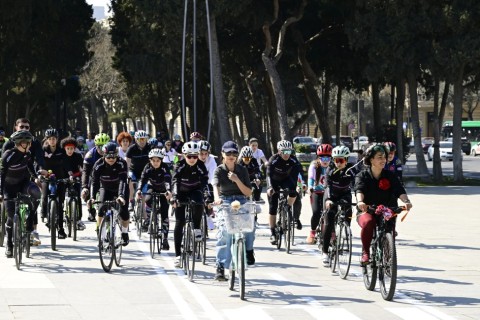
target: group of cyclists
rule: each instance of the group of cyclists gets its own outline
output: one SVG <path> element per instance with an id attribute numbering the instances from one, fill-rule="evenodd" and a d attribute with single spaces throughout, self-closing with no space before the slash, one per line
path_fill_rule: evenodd
<path id="1" fill-rule="evenodd" d="M 36 213 L 39 203 L 42 218 L 46 216 L 49 188 L 38 176 L 48 177 L 53 174 L 59 179 L 68 178 L 77 182 L 78 194 L 87 203 L 88 219 L 100 225 L 105 213 L 101 203 L 114 200 L 118 203 L 122 226 L 122 240 L 124 246 L 128 245 L 130 216 L 136 202 L 143 198 L 147 215 L 144 226 L 148 229 L 148 220 L 153 192 L 162 194 L 160 202 L 163 238 L 162 249 L 169 250 L 168 234 L 169 230 L 169 220 L 168 213 L 171 205 L 175 216 L 174 237 L 175 267 L 180 267 L 181 246 L 185 221 L 185 207 L 182 203 L 193 201 L 193 220 L 195 241 L 201 241 L 204 237 L 200 225 L 205 209 L 210 214 L 212 205 L 227 204 L 237 200 L 242 204 L 248 200 L 261 201 L 262 181 L 266 179 L 266 192 L 268 200 L 269 225 L 271 232 L 270 242 L 275 246 L 277 239 L 276 234 L 277 212 L 280 190 L 289 189 L 287 203 L 291 206 L 296 228 L 302 230 L 300 218 L 302 208 L 301 195 L 304 191 L 297 185 L 303 174 L 303 168 L 290 141 L 282 140 L 277 143 L 276 153 L 267 160 L 262 150 L 258 148 L 258 140 L 252 137 L 243 148 L 231 140 L 222 145 L 222 160 L 220 164 L 211 152 L 211 145 L 197 132 L 193 132 L 185 144 L 177 134 L 170 140 L 165 132 L 151 139 L 146 131 L 122 132 L 113 140 L 106 132 L 94 135 L 92 148 L 85 148 L 90 143 L 82 137 L 67 137 L 59 141 L 58 130 L 51 128 L 46 130 L 43 141 L 37 140 L 30 132 L 30 121 L 21 117 L 15 124 L 15 132 L 7 139 L 4 132 L 0 130 L 0 141 L 3 145 L 0 169 L 0 200 L 4 200 L 4 204 L 7 215 L 6 228 L 7 234 L 6 257 L 12 257 L 12 221 L 15 210 L 13 200 L 19 193 L 28 194 L 33 199 L 31 213 L 27 221 L 27 231 L 31 233 L 31 245 L 41 245 L 37 230 L 38 220 Z M 323 214 L 326 228 L 323 241 L 322 256 L 324 264 L 328 263 L 327 249 L 337 208 L 332 204 L 342 199 L 352 204 L 352 188 L 355 193 L 359 216 L 358 221 L 362 229 L 362 263 L 369 263 L 368 247 L 375 221 L 363 215 L 368 205 L 377 204 L 391 204 L 400 198 L 408 207 L 412 207 L 401 182 L 401 163 L 395 155 L 395 144 L 391 142 L 373 145 L 366 152 L 362 161 L 356 164 L 349 163 L 350 150 L 345 146 L 320 145 L 317 150 L 317 158 L 309 165 L 306 183 L 311 202 L 312 214 L 307 243 L 315 243 L 315 232 Z M 231 236 L 227 234 L 221 221 L 217 221 L 218 230 L 215 280 L 226 280 L 224 270 L 229 267 L 231 259 Z M 58 227 L 58 239 L 67 238 L 63 225 L 63 201 L 65 197 L 65 186 L 59 185 L 57 191 L 60 205 Z M 245 235 L 247 265 L 255 264 L 254 231 Z M 80 214 L 76 228 L 80 230 L 86 229 Z M 347 212 L 347 221 L 351 220 L 352 212 L 351 207 Z M 93 204 L 95 200 L 101 204 L 96 208 Z"/>

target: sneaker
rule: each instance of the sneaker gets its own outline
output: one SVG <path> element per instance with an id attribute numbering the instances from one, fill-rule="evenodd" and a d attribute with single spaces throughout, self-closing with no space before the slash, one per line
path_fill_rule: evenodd
<path id="1" fill-rule="evenodd" d="M 96 221 L 95 216 L 96 213 L 94 208 L 92 208 L 88 210 L 89 212 L 88 220 L 91 222 L 92 222 Z"/>
<path id="2" fill-rule="evenodd" d="M 369 253 L 364 251 L 362 252 L 361 261 L 361 265 L 363 266 L 368 264 L 369 262 L 370 256 L 369 258 Z"/>
<path id="3" fill-rule="evenodd" d="M 270 238 L 270 243 L 273 245 L 277 245 L 277 239 L 275 235 L 272 235 Z"/>
<path id="4" fill-rule="evenodd" d="M 123 233 L 122 231 L 122 242 L 123 240 L 122 244 L 123 246 L 127 246 L 129 243 L 129 237 L 128 233 Z"/>
<path id="5" fill-rule="evenodd" d="M 149 220 L 144 220 L 142 226 L 142 232 L 148 232 L 148 229 L 150 224 Z"/>
<path id="6" fill-rule="evenodd" d="M 130 201 L 129 203 L 128 210 L 129 211 L 134 211 L 134 202 Z"/>
<path id="7" fill-rule="evenodd" d="M 247 265 L 249 265 L 250 266 L 255 264 L 254 250 L 253 249 L 251 250 L 246 250 L 246 255 Z"/>
<path id="8" fill-rule="evenodd" d="M 181 256 L 176 256 L 174 260 L 174 267 L 177 268 L 181 268 L 180 257 Z"/>
<path id="9" fill-rule="evenodd" d="M 316 231 L 315 230 L 311 230 L 308 236 L 307 235 L 306 243 L 309 244 L 315 244 L 316 240 L 315 242 Z"/>
<path id="10" fill-rule="evenodd" d="M 58 239 L 65 239 L 67 236 L 63 228 L 61 228 L 60 230 L 59 228 L 58 235 Z"/>
<path id="11" fill-rule="evenodd" d="M 328 253 L 322 253 L 322 262 L 325 267 L 328 267 L 330 263 Z"/>
<path id="12" fill-rule="evenodd" d="M 7 246 L 5 253 L 6 257 L 9 258 L 13 258 L 13 246 Z"/>
<path id="13" fill-rule="evenodd" d="M 34 231 L 30 234 L 31 245 L 34 246 L 39 246 L 41 243 L 41 241 L 40 241 L 38 232 Z"/>
<path id="14" fill-rule="evenodd" d="M 162 250 L 164 250 L 168 251 L 170 247 L 169 248 L 169 243 L 167 239 L 164 239 L 162 242 Z"/>
<path id="15" fill-rule="evenodd" d="M 225 277 L 224 267 L 222 266 L 218 266 L 216 270 L 215 278 L 214 279 L 218 281 L 226 281 L 227 279 Z"/>
<path id="16" fill-rule="evenodd" d="M 85 224 L 81 221 L 78 221 L 77 224 L 77 230 L 82 231 L 86 229 L 86 228 Z"/>
<path id="17" fill-rule="evenodd" d="M 198 242 L 202 241 L 203 238 L 201 229 L 194 229 L 195 242 Z"/>
<path id="18" fill-rule="evenodd" d="M 300 220 L 298 218 L 296 221 L 296 226 L 297 230 L 302 230 L 303 225 L 302 224 Z"/>

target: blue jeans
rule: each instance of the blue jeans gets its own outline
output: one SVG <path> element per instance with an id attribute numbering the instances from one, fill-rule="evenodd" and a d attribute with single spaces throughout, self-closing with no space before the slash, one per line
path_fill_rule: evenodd
<path id="1" fill-rule="evenodd" d="M 227 233 L 226 226 L 222 218 L 217 221 L 218 227 L 216 249 L 217 249 L 216 260 L 216 267 L 222 266 L 226 268 L 230 267 L 232 257 L 231 253 L 232 239 L 232 235 Z M 221 198 L 224 204 L 229 204 L 236 200 L 243 204 L 248 201 L 245 196 L 222 196 Z M 253 250 L 253 245 L 255 237 L 255 230 L 249 233 L 245 233 L 245 242 L 246 250 Z"/>

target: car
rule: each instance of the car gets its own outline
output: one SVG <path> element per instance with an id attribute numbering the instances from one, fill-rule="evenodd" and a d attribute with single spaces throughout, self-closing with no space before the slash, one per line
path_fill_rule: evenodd
<path id="1" fill-rule="evenodd" d="M 471 144 L 469 140 L 467 138 L 463 137 L 461 139 L 461 145 L 462 153 L 463 151 L 466 155 L 470 155 L 471 149 Z M 453 140 L 453 138 L 449 137 L 451 138 L 446 138 L 444 141 L 452 142 Z"/>
<path id="2" fill-rule="evenodd" d="M 475 156 L 480 155 L 480 142 L 476 143 L 472 148 L 471 151 L 471 155 L 475 157 Z"/>
<path id="3" fill-rule="evenodd" d="M 292 139 L 293 144 L 304 144 L 309 146 L 310 148 L 310 152 L 316 152 L 318 144 L 317 143 L 312 137 L 308 136 L 297 136 Z"/>
<path id="4" fill-rule="evenodd" d="M 453 159 L 453 143 L 449 141 L 442 141 L 439 143 L 440 159 L 443 160 L 448 160 L 452 161 Z M 433 143 L 429 148 L 427 153 L 428 161 L 432 161 L 433 159 L 434 150 Z"/>
<path id="5" fill-rule="evenodd" d="M 356 138 L 355 137 L 354 148 L 356 150 L 364 150 L 364 146 L 369 144 L 369 140 L 368 136 L 361 136 Z"/>
<path id="6" fill-rule="evenodd" d="M 349 136 L 340 136 L 340 141 L 342 146 L 343 145 L 349 148 L 350 151 L 353 151 L 354 147 L 354 144 L 353 139 Z M 336 145 L 336 135 L 332 135 L 331 138 L 332 142 L 331 144 L 334 148 Z M 321 144 L 323 143 L 323 139 L 321 136 L 319 139 L 319 144 Z"/>

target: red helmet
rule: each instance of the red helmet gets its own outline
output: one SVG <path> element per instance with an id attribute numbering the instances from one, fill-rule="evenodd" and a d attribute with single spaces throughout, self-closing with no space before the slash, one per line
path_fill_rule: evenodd
<path id="1" fill-rule="evenodd" d="M 329 144 L 321 144 L 317 149 L 317 155 L 319 156 L 324 155 L 331 156 L 333 147 Z"/>

